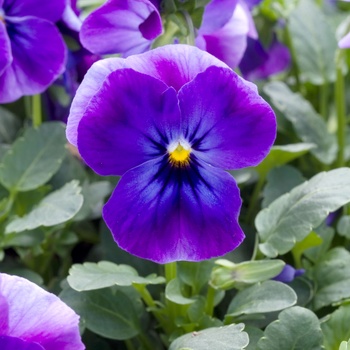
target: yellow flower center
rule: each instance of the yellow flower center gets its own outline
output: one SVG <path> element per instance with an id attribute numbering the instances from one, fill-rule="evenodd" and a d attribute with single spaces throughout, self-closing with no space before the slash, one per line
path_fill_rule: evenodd
<path id="1" fill-rule="evenodd" d="M 170 163 L 174 166 L 179 167 L 187 166 L 189 164 L 190 160 L 191 147 L 190 146 L 187 142 L 179 141 L 175 143 L 174 143 L 168 148 L 169 158 Z"/>

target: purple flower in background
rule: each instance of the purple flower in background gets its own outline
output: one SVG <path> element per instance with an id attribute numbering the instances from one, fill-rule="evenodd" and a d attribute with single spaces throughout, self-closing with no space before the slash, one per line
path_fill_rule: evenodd
<path id="1" fill-rule="evenodd" d="M 79 318 L 74 312 L 56 296 L 45 291 L 33 283 L 23 278 L 0 273 L 0 350 L 81 350 L 85 349 L 80 337 L 78 324 Z"/>
<path id="2" fill-rule="evenodd" d="M 65 7 L 65 0 L 0 0 L 0 103 L 4 103 L 11 102 L 25 95 L 31 95 L 41 93 L 64 71 L 65 63 L 66 50 L 64 42 L 58 30 L 54 24 L 61 17 Z"/>
<path id="3" fill-rule="evenodd" d="M 259 40 L 248 38 L 247 44 L 247 48 L 241 61 L 239 67 L 245 78 L 250 80 L 259 79 L 265 79 L 272 75 L 277 74 L 288 68 L 290 64 L 291 58 L 288 48 L 284 45 L 277 41 L 276 36 L 268 49 L 264 48 Z"/>
<path id="4" fill-rule="evenodd" d="M 304 274 L 306 270 L 302 269 L 294 269 L 291 265 L 287 264 L 286 264 L 280 274 L 272 279 L 280 282 L 287 283 L 291 282 L 297 277 Z"/>
<path id="5" fill-rule="evenodd" d="M 95 63 L 85 77 L 73 101 L 67 127 L 67 136 L 70 142 L 77 147 L 85 162 L 99 175 L 123 175 L 103 211 L 103 217 L 120 247 L 134 255 L 161 263 L 179 260 L 197 261 L 223 255 L 235 248 L 242 242 L 244 235 L 238 223 L 238 218 L 241 205 L 239 190 L 233 178 L 225 169 L 237 169 L 258 164 L 267 154 L 275 139 L 276 123 L 272 109 L 258 94 L 255 86 L 241 78 L 222 62 L 210 55 L 194 47 L 180 44 L 165 46 L 140 55 L 131 56 L 126 59 L 112 58 Z"/>
<path id="6" fill-rule="evenodd" d="M 150 49 L 153 40 L 162 33 L 162 21 L 158 9 L 155 4 L 148 0 L 108 0 L 106 3 L 91 13 L 83 23 L 80 34 L 80 39 L 83 46 L 93 53 L 102 55 L 120 53 L 125 57 L 130 55 L 144 52 Z"/>

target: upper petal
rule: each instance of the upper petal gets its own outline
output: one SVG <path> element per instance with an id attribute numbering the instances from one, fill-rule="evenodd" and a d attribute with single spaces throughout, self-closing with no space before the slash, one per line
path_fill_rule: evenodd
<path id="1" fill-rule="evenodd" d="M 4 0 L 3 8 L 7 16 L 14 16 L 18 17 L 33 16 L 49 20 L 53 22 L 58 21 L 61 17 L 65 8 L 66 4 L 66 0 L 8 0 Z"/>
<path id="2" fill-rule="evenodd" d="M 12 59 L 11 46 L 9 37 L 7 33 L 5 24 L 2 21 L 0 17 L 0 45 L 1 49 L 0 58 L 0 76 L 6 68 L 11 64 Z"/>
<path id="3" fill-rule="evenodd" d="M 100 88 L 108 75 L 113 71 L 124 68 L 131 68 L 137 71 L 154 77 L 164 82 L 165 84 L 178 90 L 185 84 L 193 79 L 198 73 L 202 72 L 210 66 L 214 66 L 227 67 L 224 63 L 209 54 L 191 46 L 178 44 L 164 46 L 139 55 L 131 56 L 125 59 L 119 58 L 110 58 L 96 62 L 87 73 L 77 92 L 72 104 L 67 125 L 67 137 L 70 143 L 77 146 L 77 131 L 78 125 L 91 99 Z"/>
<path id="4" fill-rule="evenodd" d="M 0 346 L 1 350 L 45 350 L 42 346 L 36 343 L 28 342 L 22 340 L 18 338 L 1 335 L 0 336 Z"/>
<path id="5" fill-rule="evenodd" d="M 117 187 L 103 210 L 103 216 L 116 241 L 121 248 L 137 256 L 160 263 L 166 263 L 179 260 L 196 261 L 207 259 L 223 255 L 235 248 L 242 242 L 244 235 L 238 223 L 238 218 L 241 202 L 238 188 L 233 178 L 223 170 L 198 162 L 193 157 L 189 168 L 178 168 L 170 166 L 166 156 L 150 161 L 132 169 L 123 175 Z"/>
<path id="6" fill-rule="evenodd" d="M 85 161 L 93 170 L 102 175 L 121 175 L 129 169 L 160 155 L 166 154 L 166 147 L 172 139 L 179 137 L 180 119 L 177 96 L 175 90 L 167 87 L 164 83 L 154 78 L 129 69 L 122 69 L 113 72 L 108 76 L 100 89 L 92 99 L 78 127 L 78 150 Z"/>
<path id="7" fill-rule="evenodd" d="M 272 109 L 258 94 L 255 90 L 234 72 L 228 69 L 215 67 L 210 67 L 181 89 L 179 95 L 183 133 L 192 146 L 197 157 L 212 165 L 227 169 L 235 169 L 257 165 L 268 153 L 276 137 L 276 119 Z"/>
<path id="8" fill-rule="evenodd" d="M 65 304 L 56 296 L 45 291 L 33 283 L 20 277 L 0 273 L 0 293 L 7 301 L 9 309 L 8 314 L 8 329 L 6 335 L 19 338 L 25 341 L 32 342 L 40 344 L 43 348 L 53 350 L 83 350 L 84 346 L 81 341 L 78 327 L 79 317 Z"/>
<path id="9" fill-rule="evenodd" d="M 8 18 L 7 21 L 8 34 L 11 41 L 13 60 L 11 65 L 7 67 L 0 77 L 0 103 L 12 102 L 24 95 L 31 95 L 43 92 L 65 69 L 66 50 L 64 42 L 58 30 L 53 23 L 46 20 L 32 17 L 27 17 L 23 19 L 15 18 Z"/>
<path id="10" fill-rule="evenodd" d="M 125 57 L 134 54 L 146 51 L 151 46 L 151 41 L 162 33 L 162 22 L 158 11 L 154 5 L 148 0 L 109 0 L 99 8 L 91 13 L 83 23 L 80 34 L 80 38 L 83 46 L 92 52 L 98 54 L 107 54 L 120 53 Z"/>

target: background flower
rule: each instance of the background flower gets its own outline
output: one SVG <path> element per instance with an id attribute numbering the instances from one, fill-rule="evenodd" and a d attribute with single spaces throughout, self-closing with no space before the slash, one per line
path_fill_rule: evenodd
<path id="1" fill-rule="evenodd" d="M 1 273 L 0 278 L 0 349 L 5 350 L 81 350 L 85 348 L 80 339 L 78 323 L 79 319 L 75 313 L 56 296 L 45 291 L 33 283 L 26 280 L 26 279 Z"/>
<path id="2" fill-rule="evenodd" d="M 60 19 L 65 7 L 65 0 L 52 0 L 48 1 L 36 0 L 0 0 L 0 103 L 4 103 L 11 102 L 25 95 L 34 95 L 42 92 L 64 71 L 66 54 L 66 50 L 64 42 L 58 30 L 53 22 Z"/>
<path id="3" fill-rule="evenodd" d="M 69 117 L 67 132 L 69 140 L 75 144 L 86 163 L 100 175 L 122 175 L 120 182 L 103 210 L 103 217 L 120 247 L 135 255 L 161 263 L 179 260 L 196 261 L 222 255 L 235 248 L 242 242 L 244 235 L 238 223 L 241 201 L 238 188 L 232 176 L 222 169 L 236 169 L 256 165 L 266 156 L 275 138 L 276 128 L 275 116 L 268 104 L 258 95 L 255 86 L 243 80 L 222 63 L 208 54 L 193 47 L 179 44 L 156 49 L 142 55 L 132 56 L 124 60 L 116 58 L 98 62 L 94 64 L 79 89 Z"/>

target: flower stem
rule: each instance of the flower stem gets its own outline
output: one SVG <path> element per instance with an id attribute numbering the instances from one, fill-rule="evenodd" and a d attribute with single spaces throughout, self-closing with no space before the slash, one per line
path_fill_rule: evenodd
<path id="1" fill-rule="evenodd" d="M 215 289 L 209 284 L 207 294 L 205 309 L 206 314 L 207 314 L 212 317 L 213 316 L 214 306 L 215 293 Z"/>
<path id="2" fill-rule="evenodd" d="M 251 197 L 250 204 L 248 208 L 248 211 L 246 216 L 246 220 L 248 224 L 252 221 L 255 209 L 256 209 L 257 203 L 259 199 L 259 196 L 265 181 L 265 176 L 262 176 L 262 174 L 259 178 L 257 183 L 256 184 Z"/>
<path id="3" fill-rule="evenodd" d="M 32 112 L 33 126 L 36 128 L 40 126 L 42 122 L 42 118 L 41 99 L 41 95 L 39 94 L 32 96 Z"/>
<path id="4" fill-rule="evenodd" d="M 188 45 L 195 46 L 195 31 L 191 16 L 189 14 L 187 11 L 181 11 L 182 15 L 183 15 L 187 25 L 188 32 L 187 39 L 187 43 Z"/>
<path id="5" fill-rule="evenodd" d="M 336 75 L 335 92 L 336 107 L 337 117 L 337 127 L 338 149 L 338 155 L 336 163 L 337 166 L 340 167 L 344 166 L 344 157 L 346 142 L 346 109 L 345 102 L 344 83 L 344 79 L 341 67 L 340 66 L 340 58 L 337 65 Z"/>
<path id="6" fill-rule="evenodd" d="M 177 267 L 176 262 L 172 262 L 172 263 L 165 264 L 165 274 L 166 282 L 169 283 L 172 279 L 176 278 L 177 274 Z"/>

